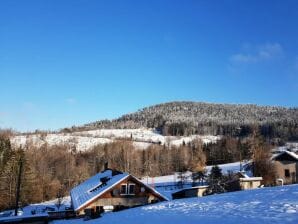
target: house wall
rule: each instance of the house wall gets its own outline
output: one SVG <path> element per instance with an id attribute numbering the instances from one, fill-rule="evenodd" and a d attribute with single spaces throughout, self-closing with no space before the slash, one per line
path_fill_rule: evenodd
<path id="1" fill-rule="evenodd" d="M 191 197 L 197 197 L 198 191 L 197 189 L 187 189 L 186 191 L 185 189 L 184 195 L 186 198 Z"/>
<path id="2" fill-rule="evenodd" d="M 135 206 L 148 204 L 148 197 L 139 197 L 137 198 L 133 197 L 131 198 L 101 198 L 88 205 L 88 206 L 83 209 L 79 211 L 79 215 L 83 215 L 85 209 L 94 209 L 95 211 L 96 206 L 112 206 L 121 205 L 129 207 L 133 207 Z"/>
<path id="3" fill-rule="evenodd" d="M 290 161 L 275 161 L 275 165 L 277 177 L 277 179 L 283 179 L 285 185 L 286 184 L 290 184 L 297 183 L 298 179 L 298 162 Z M 285 170 L 288 169 L 290 173 L 290 177 L 286 177 L 285 174 Z"/>
<path id="4" fill-rule="evenodd" d="M 257 181 L 255 180 L 253 181 L 240 181 L 240 186 L 241 190 L 255 189 L 259 187 L 261 185 L 261 181 Z"/>
<path id="5" fill-rule="evenodd" d="M 137 182 L 134 179 L 130 178 L 121 182 L 92 202 L 84 207 L 79 211 L 78 212 L 79 216 L 84 214 L 84 210 L 88 208 L 95 209 L 97 205 L 98 206 L 110 206 L 121 205 L 129 207 L 132 207 L 152 203 L 157 201 L 161 201 L 161 198 L 144 185 Z M 124 184 L 135 184 L 135 194 L 133 195 L 122 195 L 120 194 L 121 186 Z"/>
<path id="6" fill-rule="evenodd" d="M 197 196 L 199 197 L 203 197 L 204 193 L 206 192 L 207 188 L 199 188 L 197 192 Z"/>
<path id="7" fill-rule="evenodd" d="M 202 197 L 204 193 L 207 189 L 207 186 L 206 188 L 202 188 L 186 189 L 184 190 L 180 193 L 175 194 L 173 195 L 173 199 L 185 198 L 194 197 Z"/>

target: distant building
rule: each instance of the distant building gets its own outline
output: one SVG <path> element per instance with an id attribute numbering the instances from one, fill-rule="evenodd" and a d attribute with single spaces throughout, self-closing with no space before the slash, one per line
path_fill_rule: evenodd
<path id="1" fill-rule="evenodd" d="M 263 179 L 262 177 L 244 177 L 239 179 L 240 185 L 241 190 L 246 190 L 259 188 L 261 185 L 261 183 Z"/>
<path id="2" fill-rule="evenodd" d="M 129 174 L 109 169 L 107 169 L 102 172 L 95 175 L 72 189 L 70 193 L 73 208 L 77 215 L 91 214 L 98 213 L 104 209 L 114 210 L 118 208 L 126 208 L 148 204 L 168 200 L 158 192 L 149 186 L 143 183 L 135 177 Z"/>
<path id="3" fill-rule="evenodd" d="M 192 197 L 200 197 L 204 196 L 209 186 L 195 186 L 197 187 L 186 188 L 176 192 L 172 194 L 172 198 L 175 199 L 187 198 Z"/>
<path id="4" fill-rule="evenodd" d="M 226 187 L 225 188 L 229 191 L 246 190 L 258 188 L 261 186 L 261 183 L 263 179 L 262 177 L 252 177 L 248 176 L 245 172 L 237 172 L 232 176 L 230 180 L 225 183 Z"/>
<path id="5" fill-rule="evenodd" d="M 285 151 L 284 151 L 273 157 L 272 161 L 273 160 L 275 165 L 277 177 L 277 181 L 281 184 L 291 184 L 298 183 L 298 155 L 293 152 Z"/>

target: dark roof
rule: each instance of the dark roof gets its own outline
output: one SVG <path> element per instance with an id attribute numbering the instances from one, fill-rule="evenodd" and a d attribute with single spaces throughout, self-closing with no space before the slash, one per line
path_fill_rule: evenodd
<path id="1" fill-rule="evenodd" d="M 171 194 L 173 195 L 182 193 L 187 191 L 201 189 L 202 189 L 210 187 L 207 185 L 203 185 L 205 186 L 198 186 L 187 188 L 182 189 L 177 191 Z"/>
<path id="2" fill-rule="evenodd" d="M 283 152 L 282 152 L 279 154 L 273 157 L 273 160 L 280 161 L 298 161 L 298 155 L 293 152 L 285 151 Z"/>

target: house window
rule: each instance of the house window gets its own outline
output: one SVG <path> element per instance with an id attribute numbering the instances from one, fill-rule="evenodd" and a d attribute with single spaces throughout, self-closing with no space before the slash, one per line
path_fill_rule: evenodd
<path id="1" fill-rule="evenodd" d="M 128 193 L 130 195 L 134 195 L 135 193 L 135 184 L 129 184 Z"/>
<path id="2" fill-rule="evenodd" d="M 124 184 L 122 186 L 121 184 L 120 194 L 123 195 L 127 194 L 127 186 L 128 185 Z"/>
<path id="3" fill-rule="evenodd" d="M 135 195 L 135 184 L 122 184 L 120 190 L 120 194 L 123 195 Z"/>
<path id="4" fill-rule="evenodd" d="M 285 169 L 285 177 L 290 177 L 290 173 L 289 169 Z"/>

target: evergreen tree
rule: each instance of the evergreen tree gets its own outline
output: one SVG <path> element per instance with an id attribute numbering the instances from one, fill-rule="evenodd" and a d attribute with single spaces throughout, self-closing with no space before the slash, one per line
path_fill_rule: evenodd
<path id="1" fill-rule="evenodd" d="M 211 170 L 209 177 L 211 179 L 214 181 L 220 181 L 223 175 L 222 174 L 221 168 L 218 168 L 220 167 L 216 165 L 212 167 Z"/>

